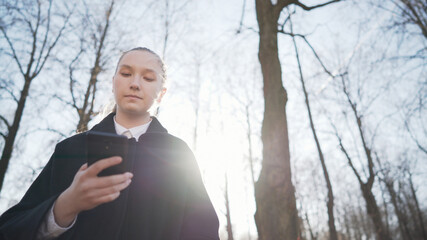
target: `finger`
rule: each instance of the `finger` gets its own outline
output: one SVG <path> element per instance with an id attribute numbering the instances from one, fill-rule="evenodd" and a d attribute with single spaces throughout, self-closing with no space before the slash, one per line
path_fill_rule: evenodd
<path id="1" fill-rule="evenodd" d="M 89 167 L 87 169 L 87 174 L 91 175 L 96 176 L 103 170 L 109 167 L 119 164 L 122 160 L 122 158 L 117 156 L 112 157 L 103 159 L 102 159 L 93 164 Z"/>
<path id="2" fill-rule="evenodd" d="M 106 195 L 110 195 L 123 190 L 130 185 L 131 181 L 130 179 L 129 179 L 124 182 L 111 186 L 99 189 L 94 190 L 93 193 L 92 197 L 96 198 L 100 198 L 106 196 Z"/>
<path id="3" fill-rule="evenodd" d="M 99 204 L 113 201 L 114 200 L 120 196 L 120 192 L 115 192 L 115 193 L 103 196 L 98 199 L 97 199 Z"/>
<path id="4" fill-rule="evenodd" d="M 79 171 L 83 171 L 87 169 L 88 168 L 88 164 L 86 163 L 84 164 L 80 167 Z"/>
<path id="5" fill-rule="evenodd" d="M 98 178 L 94 180 L 93 187 L 96 188 L 102 188 L 109 187 L 125 182 L 133 177 L 133 174 L 129 172 L 125 172 L 127 173 L 113 175 L 109 176 L 99 177 Z"/>

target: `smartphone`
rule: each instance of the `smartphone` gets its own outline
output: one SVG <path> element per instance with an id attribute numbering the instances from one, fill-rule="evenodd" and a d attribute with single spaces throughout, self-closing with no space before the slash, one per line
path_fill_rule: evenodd
<path id="1" fill-rule="evenodd" d="M 120 164 L 112 166 L 100 172 L 97 176 L 108 176 L 116 174 L 120 174 L 126 172 L 127 155 L 128 151 L 128 140 L 126 136 L 119 135 L 111 133 L 100 132 L 92 131 L 88 131 L 86 134 L 87 160 L 89 166 L 93 164 L 99 160 L 107 158 L 114 156 L 119 156 L 122 158 L 122 162 Z"/>

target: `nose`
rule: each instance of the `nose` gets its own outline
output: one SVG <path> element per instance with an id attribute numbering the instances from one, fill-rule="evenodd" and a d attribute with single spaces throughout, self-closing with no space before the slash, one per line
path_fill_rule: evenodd
<path id="1" fill-rule="evenodd" d="M 140 77 L 137 73 L 132 79 L 130 84 L 130 88 L 133 90 L 140 90 L 140 83 L 139 79 Z"/>

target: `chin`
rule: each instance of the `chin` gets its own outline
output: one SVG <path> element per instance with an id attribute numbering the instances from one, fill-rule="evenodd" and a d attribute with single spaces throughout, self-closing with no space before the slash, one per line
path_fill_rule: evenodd
<path id="1" fill-rule="evenodd" d="M 137 115 L 141 115 L 148 111 L 148 110 L 140 106 L 131 105 L 127 105 L 127 104 L 123 106 L 118 105 L 117 107 L 117 111 L 119 111 L 125 114 Z"/>
<path id="2" fill-rule="evenodd" d="M 126 114 L 127 114 L 135 116 L 140 116 L 148 114 L 150 114 L 148 110 L 146 109 L 127 109 L 123 112 Z"/>

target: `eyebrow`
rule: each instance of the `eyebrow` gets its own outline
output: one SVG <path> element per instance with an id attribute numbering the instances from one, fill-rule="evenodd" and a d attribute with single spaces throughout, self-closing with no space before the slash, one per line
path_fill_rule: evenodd
<path id="1" fill-rule="evenodd" d="M 118 67 L 120 68 L 125 67 L 123 68 L 128 68 L 133 69 L 133 67 L 129 65 L 125 64 L 122 64 Z M 155 74 L 156 74 L 158 73 L 154 70 L 149 68 L 145 68 L 144 71 L 151 72 Z"/>

